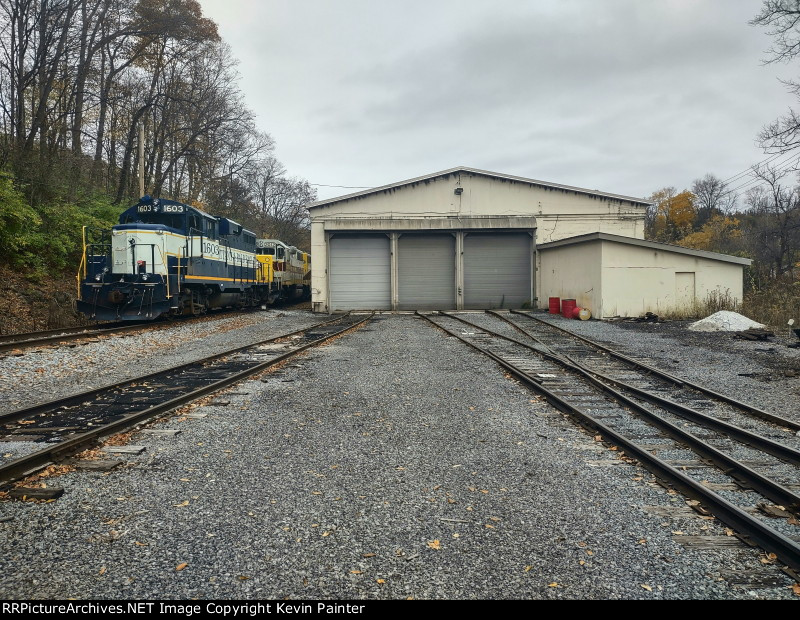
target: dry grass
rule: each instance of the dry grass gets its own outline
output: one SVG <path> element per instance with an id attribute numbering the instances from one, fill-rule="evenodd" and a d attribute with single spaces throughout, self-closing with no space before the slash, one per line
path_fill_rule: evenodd
<path id="1" fill-rule="evenodd" d="M 787 280 L 774 280 L 760 290 L 745 292 L 741 313 L 754 320 L 774 328 L 785 328 L 789 319 L 795 319 L 795 326 L 800 328 L 800 282 Z"/>
<path id="2" fill-rule="evenodd" d="M 724 310 L 737 312 L 757 322 L 762 323 L 774 329 L 784 329 L 789 319 L 795 319 L 796 326 L 800 326 L 800 282 L 793 282 L 786 280 L 776 280 L 760 290 L 745 291 L 743 302 L 739 303 L 727 292 L 712 291 L 702 302 L 697 300 L 691 305 L 657 311 L 660 317 L 667 320 L 680 320 L 704 318 L 718 311 Z"/>
<path id="3" fill-rule="evenodd" d="M 677 320 L 698 319 L 706 317 L 716 312 L 724 310 L 738 312 L 742 312 L 742 305 L 731 295 L 729 290 L 723 291 L 714 290 L 708 293 L 705 299 L 701 301 L 696 299 L 690 304 L 657 311 L 658 317 L 668 320 Z"/>

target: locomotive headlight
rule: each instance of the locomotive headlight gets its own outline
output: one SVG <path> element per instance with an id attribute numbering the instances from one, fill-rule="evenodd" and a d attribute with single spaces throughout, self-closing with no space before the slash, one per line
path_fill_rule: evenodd
<path id="1" fill-rule="evenodd" d="M 149 280 L 149 274 L 145 273 L 140 275 L 142 276 L 141 277 L 142 281 L 146 281 Z"/>
<path id="2" fill-rule="evenodd" d="M 94 279 L 98 282 L 99 282 L 102 280 L 103 274 L 101 273 L 97 273 L 99 274 L 96 274 Z"/>

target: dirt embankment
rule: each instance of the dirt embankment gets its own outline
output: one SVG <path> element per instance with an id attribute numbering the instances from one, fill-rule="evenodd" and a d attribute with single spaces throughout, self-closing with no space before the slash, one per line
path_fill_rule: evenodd
<path id="1" fill-rule="evenodd" d="M 9 334 L 80 325 L 86 322 L 83 317 L 74 311 L 74 302 L 76 294 L 76 287 L 74 275 L 60 274 L 40 282 L 31 282 L 22 275 L 5 265 L 0 265 L 0 280 L 3 285 L 3 292 L 0 296 L 0 334 Z"/>

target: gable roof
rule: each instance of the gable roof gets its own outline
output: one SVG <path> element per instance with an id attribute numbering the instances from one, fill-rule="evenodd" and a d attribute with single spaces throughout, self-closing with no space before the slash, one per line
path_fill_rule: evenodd
<path id="1" fill-rule="evenodd" d="M 314 202 L 306 207 L 311 209 L 396 188 L 462 172 L 482 176 L 512 181 L 553 189 L 558 189 L 587 195 L 624 201 L 643 206 L 650 206 L 652 202 L 639 198 L 554 183 L 512 175 L 498 173 L 462 166 L 421 176 L 374 188 L 341 196 Z"/>

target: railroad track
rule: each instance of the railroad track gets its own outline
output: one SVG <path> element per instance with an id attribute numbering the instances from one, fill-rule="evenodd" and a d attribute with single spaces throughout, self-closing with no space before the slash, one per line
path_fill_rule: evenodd
<path id="1" fill-rule="evenodd" d="M 249 309 L 217 310 L 210 314 L 145 321 L 127 321 L 111 322 L 90 326 L 82 326 L 6 335 L 0 335 L 0 353 L 42 346 L 107 335 L 121 334 L 157 327 L 162 327 L 183 324 L 187 321 L 200 320 L 240 314 L 244 312 L 260 310 Z M 292 305 L 280 306 L 290 309 Z"/>
<path id="2" fill-rule="evenodd" d="M 721 419 L 732 416 L 729 399 L 715 401 L 710 392 L 702 397 L 704 412 L 696 410 L 701 401 L 693 394 L 694 408 L 657 393 L 638 386 L 632 389 L 619 377 L 626 371 L 632 384 L 644 371 L 634 371 L 631 362 L 612 379 L 566 353 L 576 346 L 566 335 L 548 336 L 547 341 L 519 331 L 524 329 L 516 322 L 529 320 L 524 316 L 495 313 L 456 315 L 449 313 L 419 314 L 435 325 L 491 358 L 545 398 L 554 406 L 643 464 L 659 478 L 702 505 L 735 531 L 747 543 L 759 546 L 796 571 L 800 571 L 800 528 L 793 525 L 800 511 L 800 448 L 796 437 L 786 432 L 785 419 L 779 423 L 743 412 L 750 427 L 757 425 L 761 433 Z M 787 519 L 769 518 L 782 513 Z"/>
<path id="3" fill-rule="evenodd" d="M 716 417 L 756 431 L 760 429 L 777 438 L 800 431 L 800 421 L 787 419 L 685 379 L 677 377 L 554 324 L 535 317 L 532 313 L 512 310 L 508 313 L 489 312 L 512 325 L 519 331 L 575 363 L 619 385 L 626 384 L 631 391 L 654 392 L 661 395 L 669 394 L 671 400 L 701 408 L 714 409 Z M 772 424 L 766 426 L 751 419 L 756 418 Z"/>
<path id="4" fill-rule="evenodd" d="M 253 344 L 237 348 L 167 370 L 149 374 L 0 415 L 0 436 L 6 441 L 36 441 L 43 444 L 42 449 L 0 465 L 0 491 L 11 483 L 51 464 L 57 463 L 80 451 L 96 445 L 101 438 L 120 432 L 245 379 L 308 349 L 321 344 L 369 320 L 373 316 L 347 314 L 312 326 Z"/>
<path id="5" fill-rule="evenodd" d="M 109 334 L 123 333 L 147 327 L 150 323 L 134 323 L 126 322 L 126 324 L 118 323 L 109 323 L 96 326 L 83 326 L 7 335 L 0 336 L 0 353 L 12 350 L 28 348 Z"/>

